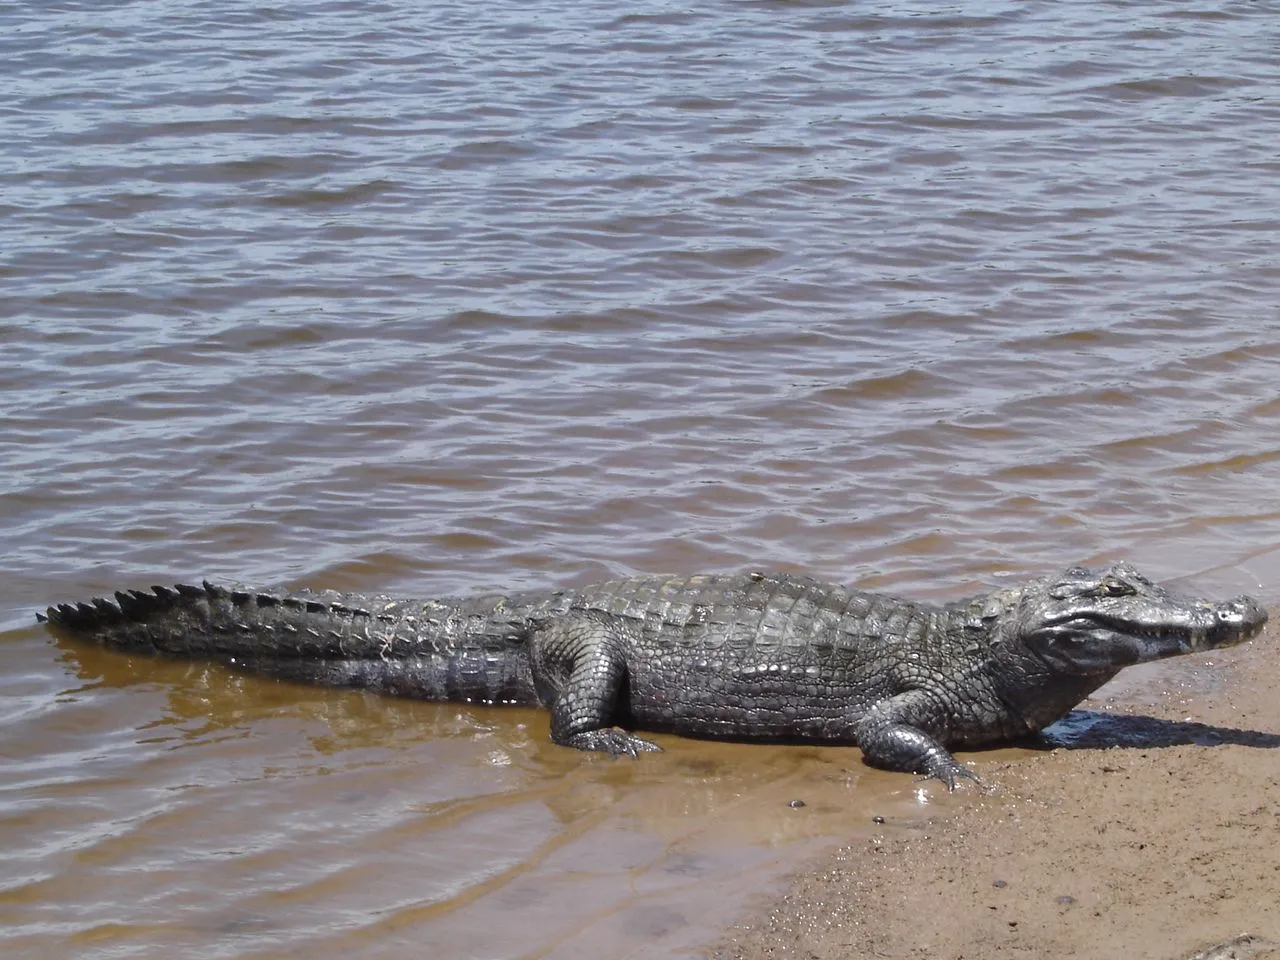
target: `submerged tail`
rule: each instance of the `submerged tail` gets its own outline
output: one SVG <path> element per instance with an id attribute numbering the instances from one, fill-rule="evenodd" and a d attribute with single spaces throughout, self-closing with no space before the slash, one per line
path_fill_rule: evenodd
<path id="1" fill-rule="evenodd" d="M 95 597 L 91 602 L 51 606 L 36 617 L 60 633 L 125 651 L 215 661 L 285 679 L 335 686 L 365 687 L 386 693 L 436 700 L 531 703 L 536 701 L 524 640 L 529 625 L 516 615 L 503 615 L 502 598 L 422 602 L 315 595 L 285 595 L 225 588 L 205 582 L 201 586 L 179 585 L 116 593 L 114 601 Z"/>

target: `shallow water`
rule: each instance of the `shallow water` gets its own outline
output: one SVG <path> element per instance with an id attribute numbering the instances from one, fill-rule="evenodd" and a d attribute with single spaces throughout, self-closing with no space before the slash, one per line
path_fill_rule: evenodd
<path id="1" fill-rule="evenodd" d="M 916 784 L 861 767 L 855 751 L 684 743 L 630 765 L 553 748 L 541 714 L 464 709 L 289 687 L 206 667 L 144 661 L 53 642 L 30 618 L 37 607 L 118 588 L 202 577 L 421 595 L 572 584 L 617 572 L 775 567 L 936 599 L 1077 562 L 1127 559 L 1210 593 L 1277 595 L 1280 160 L 1275 147 L 1280 36 L 1275 4 L 877 4 L 734 2 L 693 9 L 654 0 L 621 12 L 593 0 L 500 7 L 302 2 L 283 8 L 154 1 L 0 6 L 7 95 L 0 109 L 0 423 L 0 643 L 0 951 L 29 956 L 422 956 L 478 957 L 667 956 L 697 949 L 812 846 L 879 815 L 920 816 Z"/>

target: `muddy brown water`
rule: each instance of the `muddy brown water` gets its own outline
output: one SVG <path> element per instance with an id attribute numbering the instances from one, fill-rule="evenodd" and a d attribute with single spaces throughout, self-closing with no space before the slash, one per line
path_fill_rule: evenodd
<path id="1" fill-rule="evenodd" d="M 624 764 L 551 747 L 543 715 L 404 702 L 276 684 L 205 666 L 148 661 L 52 641 L 31 619 L 38 606 L 118 588 L 199 578 L 425 595 L 498 587 L 553 587 L 624 572 L 778 568 L 937 599 L 1078 562 L 1121 559 L 1208 592 L 1280 598 L 1280 313 L 1280 6 L 1263 2 L 870 4 L 771 2 L 493 5 L 303 2 L 282 6 L 180 2 L 0 4 L 4 99 L 0 112 L 0 644 L 0 954 L 39 957 L 674 957 L 696 952 L 815 847 L 884 814 L 909 819 L 954 799 L 860 765 L 856 751 L 664 741 L 668 753 Z M 1188 710 L 1214 690 L 1211 660 L 1138 681 L 1188 684 Z"/>

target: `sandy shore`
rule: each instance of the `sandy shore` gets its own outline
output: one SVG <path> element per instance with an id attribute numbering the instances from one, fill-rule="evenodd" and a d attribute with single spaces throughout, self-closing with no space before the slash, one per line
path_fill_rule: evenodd
<path id="1" fill-rule="evenodd" d="M 1274 625 L 1250 645 L 1209 660 L 1170 661 L 1148 676 L 1085 705 L 1100 712 L 1066 748 L 965 755 L 984 781 L 984 790 L 938 796 L 919 820 L 873 826 L 875 832 L 832 853 L 795 879 L 791 890 L 709 952 L 717 960 L 927 958 L 1189 958 L 1248 932 L 1256 938 L 1209 952 L 1213 959 L 1280 956 L 1280 791 L 1280 632 Z"/>

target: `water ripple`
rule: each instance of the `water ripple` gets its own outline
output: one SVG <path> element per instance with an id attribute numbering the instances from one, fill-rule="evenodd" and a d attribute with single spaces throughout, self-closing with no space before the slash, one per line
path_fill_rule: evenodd
<path id="1" fill-rule="evenodd" d="M 650 0 L 622 12 L 598 3 L 367 5 L 318 0 L 283 7 L 139 2 L 0 5 L 2 194 L 0 511 L 7 535 L 0 601 L 7 653 L 0 734 L 19 751 L 0 773 L 1 899 L 7 952 L 387 955 L 524 917 L 534 932 L 495 951 L 609 955 L 627 929 L 675 929 L 688 902 L 704 908 L 794 823 L 775 819 L 703 856 L 716 867 L 692 886 L 663 886 L 676 854 L 655 837 L 686 815 L 723 823 L 745 778 L 771 778 L 774 753 L 746 752 L 702 779 L 587 763 L 547 747 L 541 720 L 301 691 L 208 670 L 54 647 L 28 625 L 35 606 L 121 586 L 201 576 L 425 593 L 554 585 L 640 569 L 778 567 L 936 597 L 1078 561 L 1131 555 L 1159 577 L 1203 576 L 1235 593 L 1274 573 L 1277 323 L 1276 22 L 1263 4 L 901 4 L 763 0 L 689 10 Z M 609 817 L 634 791 L 654 811 L 706 794 L 651 833 Z M 564 904 L 590 900 L 593 920 L 566 930 Z M 615 851 L 614 870 L 593 867 L 589 849 Z M 676 893 L 642 903 L 642 885 Z"/>

